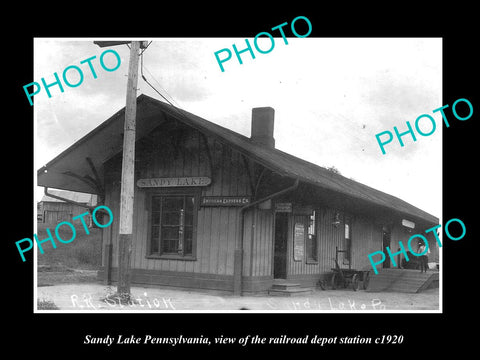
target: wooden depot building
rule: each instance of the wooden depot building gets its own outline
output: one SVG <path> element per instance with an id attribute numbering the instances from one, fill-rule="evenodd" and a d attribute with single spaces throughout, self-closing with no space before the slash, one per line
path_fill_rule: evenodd
<path id="1" fill-rule="evenodd" d="M 389 247 L 396 250 L 400 240 L 405 244 L 410 236 L 437 225 L 439 219 L 393 196 L 372 188 L 276 149 L 273 135 L 274 125 L 274 110 L 269 107 L 252 109 L 252 132 L 250 138 L 144 95 L 137 97 L 133 242 L 131 261 L 131 280 L 133 284 L 221 290 L 237 294 L 267 292 L 275 282 L 287 281 L 311 288 L 331 272 L 337 248 L 343 250 L 339 257 L 340 266 L 372 270 L 367 254 Z M 103 230 L 103 263 L 98 275 L 108 283 L 116 281 L 118 265 L 118 226 L 124 117 L 126 109 L 122 109 L 37 171 L 39 186 L 96 194 L 100 204 L 106 204 L 114 214 L 113 224 Z M 430 259 L 438 257 L 435 238 L 429 233 Z M 392 266 L 387 256 L 384 267 Z"/>

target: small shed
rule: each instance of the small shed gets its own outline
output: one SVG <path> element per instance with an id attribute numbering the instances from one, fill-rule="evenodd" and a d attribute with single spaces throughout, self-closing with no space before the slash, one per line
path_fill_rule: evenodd
<path id="1" fill-rule="evenodd" d="M 63 221 L 67 221 L 72 222 L 72 218 L 86 212 L 87 210 L 86 206 L 95 206 L 97 195 L 92 194 L 53 189 L 49 189 L 47 192 L 57 197 L 51 197 L 45 194 L 37 205 L 37 219 L 39 223 L 51 224 L 55 225 Z M 90 214 L 84 218 L 87 225 L 91 227 L 91 214 Z M 62 198 L 66 200 L 60 200 L 59 198 Z M 76 203 L 81 204 L 82 206 L 75 204 Z"/>

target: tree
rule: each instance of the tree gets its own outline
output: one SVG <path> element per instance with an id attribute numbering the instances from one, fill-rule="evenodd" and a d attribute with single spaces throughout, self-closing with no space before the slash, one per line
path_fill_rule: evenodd
<path id="1" fill-rule="evenodd" d="M 333 173 L 341 175 L 340 171 L 334 166 L 333 165 L 329 167 L 326 167 L 327 170 Z"/>

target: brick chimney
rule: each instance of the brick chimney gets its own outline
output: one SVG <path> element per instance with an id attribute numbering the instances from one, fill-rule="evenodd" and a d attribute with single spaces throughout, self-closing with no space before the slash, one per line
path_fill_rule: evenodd
<path id="1" fill-rule="evenodd" d="M 274 126 L 274 109 L 270 107 L 259 107 L 252 109 L 252 117 L 251 136 L 251 140 L 266 147 L 275 148 L 275 140 L 273 136 Z"/>

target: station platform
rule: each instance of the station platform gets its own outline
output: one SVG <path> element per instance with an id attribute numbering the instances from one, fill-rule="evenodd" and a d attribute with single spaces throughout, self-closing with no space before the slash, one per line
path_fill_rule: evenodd
<path id="1" fill-rule="evenodd" d="M 370 279 L 368 287 L 365 291 L 370 292 L 394 292 L 417 293 L 430 288 L 438 288 L 439 280 L 439 270 L 430 270 L 423 273 L 417 270 L 392 268 L 388 269 L 379 269 L 379 274 L 370 274 Z"/>

